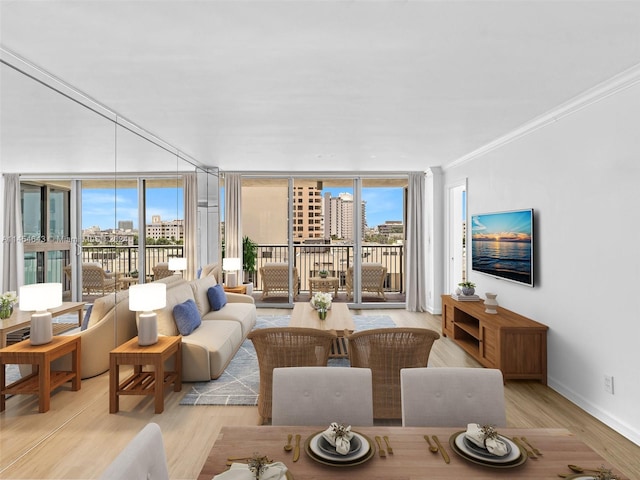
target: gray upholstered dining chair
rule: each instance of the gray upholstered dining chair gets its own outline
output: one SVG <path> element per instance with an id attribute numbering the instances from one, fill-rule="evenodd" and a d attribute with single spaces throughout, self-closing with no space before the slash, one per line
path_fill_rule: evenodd
<path id="1" fill-rule="evenodd" d="M 273 369 L 272 425 L 328 425 L 332 422 L 361 426 L 373 426 L 372 378 L 371 370 L 363 368 L 359 369 L 347 367 L 290 367 Z"/>
<path id="2" fill-rule="evenodd" d="M 335 330 L 320 330 L 311 328 L 295 327 L 272 327 L 252 330 L 246 337 L 253 343 L 258 361 L 260 385 L 258 401 L 258 412 L 263 419 L 268 419 L 272 417 L 272 402 L 273 370 L 278 367 L 319 366 L 326 366 L 332 345 L 337 336 Z"/>
<path id="3" fill-rule="evenodd" d="M 103 473 L 100 478 L 104 480 L 125 480 L 138 479 L 161 480 L 169 480 L 169 475 L 164 444 L 160 427 L 155 423 L 149 423 L 130 441 Z"/>
<path id="4" fill-rule="evenodd" d="M 490 424 L 499 427 L 506 427 L 506 420 L 503 375 L 499 369 L 476 368 L 430 367 L 428 368 L 401 369 L 402 417 L 402 426 L 457 427 L 466 427 L 467 423 Z"/>

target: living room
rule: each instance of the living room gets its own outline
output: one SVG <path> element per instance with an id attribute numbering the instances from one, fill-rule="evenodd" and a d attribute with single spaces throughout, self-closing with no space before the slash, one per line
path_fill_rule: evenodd
<path id="1" fill-rule="evenodd" d="M 500 305 L 548 326 L 548 383 L 551 391 L 605 424 L 633 444 L 640 445 L 640 418 L 636 407 L 640 394 L 635 358 L 638 308 L 628 287 L 640 272 L 639 260 L 619 254 L 632 249 L 640 234 L 632 213 L 640 147 L 636 130 L 640 117 L 639 56 L 634 42 L 639 18 L 638 6 L 630 2 L 609 7 L 606 2 L 592 2 L 588 16 L 572 9 L 571 2 L 557 2 L 557 8 L 528 1 L 510 11 L 453 9 L 475 35 L 464 40 L 482 42 L 481 25 L 491 31 L 493 19 L 501 19 L 492 38 L 503 43 L 486 45 L 476 61 L 463 56 L 481 79 L 505 82 L 483 92 L 488 97 L 501 94 L 503 103 L 485 108 L 455 110 L 457 121 L 449 130 L 470 130 L 477 136 L 459 135 L 448 145 L 437 141 L 439 119 L 431 120 L 428 141 L 442 150 L 428 148 L 418 139 L 425 133 L 410 126 L 424 119 L 402 116 L 405 123 L 385 130 L 399 146 L 393 154 L 377 153 L 379 125 L 368 123 L 372 151 L 353 149 L 341 156 L 321 147 L 332 135 L 349 145 L 346 126 L 355 122 L 346 114 L 345 129 L 325 128 L 319 138 L 281 139 L 295 155 L 285 157 L 280 148 L 269 149 L 277 133 L 268 129 L 268 119 L 255 128 L 254 119 L 269 117 L 248 99 L 245 138 L 259 137 L 262 153 L 240 143 L 232 156 L 223 154 L 237 130 L 224 130 L 241 122 L 230 114 L 213 127 L 204 124 L 183 130 L 154 127 L 161 111 L 175 112 L 208 96 L 204 86 L 183 93 L 180 76 L 203 58 L 178 61 L 171 69 L 159 68 L 152 54 L 145 51 L 158 37 L 146 39 L 140 32 L 144 11 L 108 13 L 109 6 L 69 6 L 69 2 L 52 2 L 47 8 L 37 2 L 2 2 L 2 45 L 119 112 L 118 122 L 89 112 L 80 104 L 34 86 L 18 104 L 25 113 L 40 113 L 17 122 L 7 122 L 11 95 L 3 50 L 1 173 L 26 177 L 81 178 L 147 174 L 169 177 L 174 172 L 207 167 L 212 178 L 221 172 L 278 175 L 283 173 L 357 175 L 424 171 L 428 193 L 425 288 L 426 314 L 401 311 L 393 315 L 437 328 L 441 294 L 450 292 L 459 279 L 450 278 L 449 255 L 454 193 L 465 188 L 467 215 L 532 208 L 535 215 L 535 285 L 531 288 L 472 272 L 468 275 L 480 294 L 496 291 Z M 108 379 L 84 382 L 81 391 L 55 394 L 66 407 L 51 414 L 33 415 L 26 404 L 10 413 L 28 420 L 19 431 L 12 430 L 12 440 L 5 440 L 8 411 L 2 416 L 3 446 L 18 439 L 36 449 L 62 424 L 82 415 L 81 426 L 60 430 L 56 444 L 103 444 L 105 436 L 155 418 L 149 405 L 134 398 L 115 418 L 108 415 Z M 170 461 L 179 463 L 180 453 L 190 447 L 176 439 L 208 422 L 258 423 L 256 410 L 243 407 L 206 407 L 196 415 L 179 413 L 178 397 L 169 393 L 162 428 L 175 434 Z M 531 15 L 560 35 L 566 22 L 575 38 L 557 40 L 557 51 L 546 50 L 541 64 L 534 61 L 536 49 L 521 51 L 509 44 L 531 47 L 511 30 L 541 33 L 542 27 L 528 27 L 526 17 Z M 402 2 L 379 2 L 379 10 L 360 12 L 368 2 L 347 6 L 333 5 L 349 21 L 363 14 L 381 31 L 391 26 L 380 18 L 386 15 L 414 16 L 444 3 L 406 4 L 408 11 L 396 12 Z M 78 477 L 87 476 L 86 457 L 99 456 L 100 448 L 90 447 L 58 471 L 51 461 L 24 475 L 39 478 L 69 478 L 78 464 Z M 174 10 L 150 9 L 146 21 L 155 28 L 180 24 Z M 113 18 L 129 19 L 120 36 L 88 19 Z M 287 45 L 303 45 L 287 37 L 270 52 L 260 51 L 274 66 Z M 148 142 L 133 132 L 138 124 L 168 141 L 147 148 Z M 165 75 L 173 86 L 147 98 L 155 76 Z M 454 77 L 459 93 L 481 81 L 471 75 Z M 317 6 L 324 26 L 343 32 L 329 20 L 337 12 Z M 318 129 L 337 113 L 337 106 L 312 119 Z M 288 110 L 293 125 L 314 110 Z M 231 98 L 235 81 L 224 76 L 226 83 L 216 86 Z M 237 49 L 228 56 L 241 71 L 246 67 Z M 101 43 L 118 45 L 116 59 L 97 46 Z M 238 32 L 249 36 L 255 29 L 238 23 L 231 22 Z M 212 430 L 195 439 L 209 445 L 216 436 Z M 418 21 L 403 25 L 416 35 L 424 28 Z M 300 9 L 290 17 L 316 25 Z M 205 33 L 210 26 L 201 26 L 191 11 L 194 31 Z M 448 50 L 442 58 L 442 68 L 457 57 Z M 604 389 L 604 377 L 614 378 L 612 394 Z M 418 95 L 413 94 L 401 105 L 408 111 Z M 2 183 L 3 221 L 9 216 Z M 218 18 L 230 21 L 234 12 L 223 10 Z M 345 103 L 361 105 L 354 91 Z M 285 83 L 281 91 L 293 92 L 298 84 Z M 388 38 L 375 45 L 383 56 Z M 254 76 L 269 80 L 269 67 Z M 244 14 L 259 6 L 247 1 Z M 499 64 L 494 48 L 508 59 Z M 372 113 L 363 107 L 358 122 Z M 195 455 L 201 465 L 209 451 Z M 390 66 L 397 65 L 386 55 L 380 58 Z M 604 309 L 603 297 L 616 299 Z M 236 83 L 248 91 L 259 86 Z M 51 456 L 69 454 L 60 447 Z M 493 127 L 492 132 L 481 128 L 484 121 Z M 134 41 L 136 54 L 125 52 Z M 392 120 L 395 108 L 383 111 Z M 268 14 L 271 26 L 282 26 Z M 543 93 L 557 84 L 552 96 Z M 218 252 L 218 237 L 210 246 Z M 81 433 L 82 443 L 70 438 Z M 508 95 L 520 81 L 523 87 Z M 149 108 L 135 108 L 138 100 Z M 177 156 L 170 145 L 180 145 Z M 48 155 L 38 149 L 46 144 Z"/>

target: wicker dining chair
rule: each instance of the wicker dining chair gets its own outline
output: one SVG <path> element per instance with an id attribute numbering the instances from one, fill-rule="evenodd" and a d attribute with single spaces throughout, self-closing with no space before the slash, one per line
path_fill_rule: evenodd
<path id="1" fill-rule="evenodd" d="M 255 348 L 259 366 L 260 386 L 258 401 L 258 412 L 263 419 L 269 419 L 272 415 L 272 395 L 273 369 L 279 367 L 318 366 L 326 366 L 333 341 L 337 338 L 336 332 L 332 330 L 326 331 L 311 328 L 293 327 L 276 327 L 253 330 L 249 333 L 247 338 L 251 340 Z"/>
<path id="2" fill-rule="evenodd" d="M 404 368 L 426 367 L 433 343 L 440 337 L 439 333 L 429 329 L 421 328 L 384 328 L 360 331 L 347 336 L 349 356 L 352 367 L 370 368 L 372 372 L 373 406 L 374 419 L 401 419 L 402 415 L 400 370 Z"/>

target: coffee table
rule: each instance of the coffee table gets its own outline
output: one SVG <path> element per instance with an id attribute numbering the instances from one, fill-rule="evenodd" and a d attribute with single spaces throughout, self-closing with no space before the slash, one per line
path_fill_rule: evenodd
<path id="1" fill-rule="evenodd" d="M 345 330 L 349 333 L 353 333 L 355 327 L 352 316 L 346 303 L 332 303 L 331 308 L 328 312 L 325 320 L 320 320 L 317 312 L 313 306 L 308 302 L 300 302 L 295 304 L 289 325 L 291 327 L 297 327 L 312 328 L 322 330 L 336 330 L 338 337 L 333 343 L 330 355 L 330 358 L 347 358 L 348 354 L 347 341 L 344 337 Z"/>

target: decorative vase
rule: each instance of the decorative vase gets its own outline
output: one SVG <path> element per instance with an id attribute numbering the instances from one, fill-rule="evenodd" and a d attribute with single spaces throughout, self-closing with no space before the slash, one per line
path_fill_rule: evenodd
<path id="1" fill-rule="evenodd" d="M 324 307 L 322 307 L 318 309 L 319 320 L 325 320 L 327 315 L 327 309 Z"/>
<path id="2" fill-rule="evenodd" d="M 0 309 L 0 319 L 5 319 L 10 317 L 13 311 L 13 306 L 11 305 L 3 305 Z"/>
<path id="3" fill-rule="evenodd" d="M 498 304 L 496 300 L 497 294 L 493 293 L 485 293 L 486 299 L 484 302 L 485 308 L 485 313 L 493 314 L 497 314 L 497 308 Z"/>
<path id="4" fill-rule="evenodd" d="M 463 295 L 467 296 L 472 295 L 474 295 L 475 291 L 475 288 L 473 287 L 463 287 L 462 290 Z"/>

